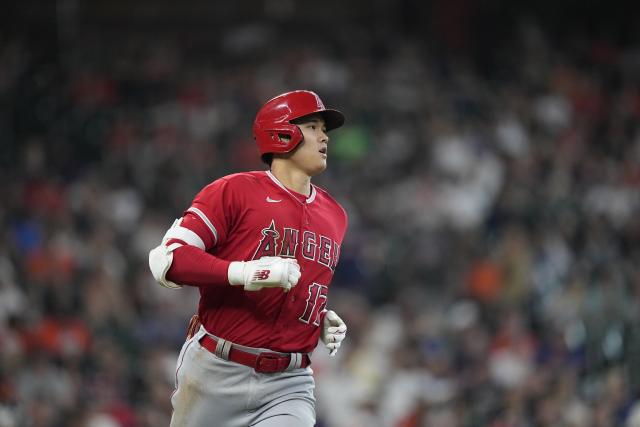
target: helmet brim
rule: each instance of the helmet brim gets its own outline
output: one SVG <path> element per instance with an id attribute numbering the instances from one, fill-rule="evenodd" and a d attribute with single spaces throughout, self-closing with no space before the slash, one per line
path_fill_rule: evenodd
<path id="1" fill-rule="evenodd" d="M 315 111 L 296 118 L 289 121 L 292 123 L 296 123 L 302 121 L 307 117 L 318 114 L 323 118 L 325 122 L 326 130 L 329 131 L 336 129 L 340 127 L 344 124 L 345 120 L 345 116 L 340 111 L 333 109 L 325 109 L 323 110 Z"/>
<path id="2" fill-rule="evenodd" d="M 340 111 L 332 109 L 327 109 L 321 112 L 324 119 L 327 130 L 328 131 L 339 128 L 344 124 L 345 120 L 345 116 Z"/>

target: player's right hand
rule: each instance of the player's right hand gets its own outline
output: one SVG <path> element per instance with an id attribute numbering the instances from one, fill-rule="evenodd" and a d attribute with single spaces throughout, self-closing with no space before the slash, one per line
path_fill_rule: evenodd
<path id="1" fill-rule="evenodd" d="M 230 285 L 239 286 L 243 286 L 246 291 L 256 291 L 266 288 L 282 287 L 286 293 L 298 283 L 301 274 L 299 265 L 295 259 L 276 257 L 263 257 L 257 260 L 242 262 L 244 261 L 235 261 L 230 263 L 228 271 L 228 277 Z"/>

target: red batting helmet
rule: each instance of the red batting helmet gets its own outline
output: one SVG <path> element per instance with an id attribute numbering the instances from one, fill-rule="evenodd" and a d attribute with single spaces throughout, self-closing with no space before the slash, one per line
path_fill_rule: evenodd
<path id="1" fill-rule="evenodd" d="M 285 153 L 293 150 L 304 139 L 301 130 L 290 121 L 316 113 L 320 113 L 325 121 L 327 131 L 337 128 L 343 125 L 345 119 L 342 113 L 333 109 L 326 109 L 323 103 L 317 94 L 311 91 L 303 90 L 298 90 L 279 95 L 266 102 L 256 115 L 253 126 L 253 134 L 258 146 L 261 156 L 268 153 Z M 281 139 L 281 135 L 290 136 L 289 140 Z"/>

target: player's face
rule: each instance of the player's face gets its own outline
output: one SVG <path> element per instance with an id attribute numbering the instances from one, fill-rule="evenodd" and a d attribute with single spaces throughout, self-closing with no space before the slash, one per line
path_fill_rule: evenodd
<path id="1" fill-rule="evenodd" d="M 297 167 L 305 172 L 310 176 L 316 175 L 324 171 L 327 166 L 327 159 L 329 138 L 326 132 L 326 126 L 323 118 L 319 115 L 311 115 L 306 118 L 296 122 L 304 137 L 303 140 L 290 155 L 289 160 Z"/>

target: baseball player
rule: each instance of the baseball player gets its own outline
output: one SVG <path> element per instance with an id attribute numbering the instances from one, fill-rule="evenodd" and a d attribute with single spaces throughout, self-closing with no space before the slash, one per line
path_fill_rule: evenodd
<path id="1" fill-rule="evenodd" d="M 149 264 L 155 279 L 164 287 L 198 286 L 201 300 L 177 362 L 176 387 L 171 399 L 173 410 L 171 427 L 313 426 L 315 422 L 314 380 L 312 376 L 310 355 L 320 338 L 333 356 L 345 337 L 347 327 L 340 317 L 326 307 L 329 286 L 340 255 L 340 248 L 347 226 L 346 212 L 327 192 L 311 183 L 311 178 L 327 168 L 328 132 L 344 124 L 344 115 L 338 111 L 325 108 L 319 96 L 310 91 L 301 90 L 282 94 L 266 102 L 257 114 L 253 126 L 253 134 L 263 160 L 271 169 L 229 175 L 212 182 L 197 194 L 191 205 L 166 233 L 159 246 L 150 251 Z"/>

